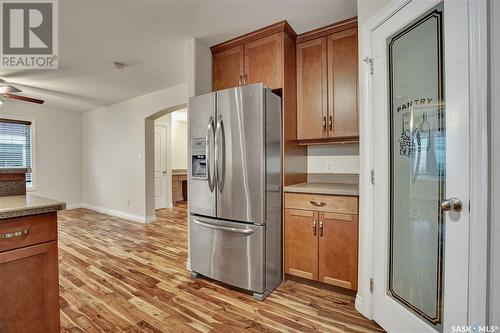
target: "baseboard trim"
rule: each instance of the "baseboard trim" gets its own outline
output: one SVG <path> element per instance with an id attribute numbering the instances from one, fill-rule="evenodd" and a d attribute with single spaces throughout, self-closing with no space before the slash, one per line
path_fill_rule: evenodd
<path id="1" fill-rule="evenodd" d="M 76 209 L 85 207 L 83 203 L 77 203 L 75 204 L 67 204 L 66 207 L 67 210 L 72 209 Z"/>
<path id="2" fill-rule="evenodd" d="M 139 215 L 124 212 L 104 207 L 93 205 L 87 204 L 83 204 L 82 207 L 91 210 L 101 213 L 121 218 L 134 222 L 145 223 L 143 224 L 152 222 L 156 220 L 156 216 L 150 217 L 146 217 Z"/>
<path id="3" fill-rule="evenodd" d="M 355 309 L 359 311 L 360 313 L 363 309 L 363 304 L 361 295 L 358 293 L 357 292 L 355 299 Z"/>

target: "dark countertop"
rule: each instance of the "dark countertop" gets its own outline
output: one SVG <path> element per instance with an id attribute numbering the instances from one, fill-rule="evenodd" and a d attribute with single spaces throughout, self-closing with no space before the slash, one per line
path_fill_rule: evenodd
<path id="1" fill-rule="evenodd" d="M 284 192 L 299 193 L 323 194 L 330 195 L 340 195 L 359 196 L 359 184 L 331 183 L 321 183 L 307 182 L 304 183 L 286 186 L 284 188 Z"/>
<path id="2" fill-rule="evenodd" d="M 58 211 L 66 208 L 66 204 L 62 202 L 34 195 L 26 194 L 28 195 L 23 195 L 0 197 L 0 220 L 16 217 L 34 215 Z"/>

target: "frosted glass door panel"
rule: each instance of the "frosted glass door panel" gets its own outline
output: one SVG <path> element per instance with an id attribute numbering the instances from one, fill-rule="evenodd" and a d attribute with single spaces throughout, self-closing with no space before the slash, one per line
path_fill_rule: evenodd
<path id="1" fill-rule="evenodd" d="M 445 192 L 445 109 L 443 91 L 442 5 L 439 5 L 422 17 L 388 39 L 390 122 L 390 160 L 391 197 L 390 206 L 391 218 L 390 222 L 389 281 L 388 294 L 433 325 L 438 326 L 442 319 L 443 241 L 444 226 L 442 213 L 439 206 Z"/>

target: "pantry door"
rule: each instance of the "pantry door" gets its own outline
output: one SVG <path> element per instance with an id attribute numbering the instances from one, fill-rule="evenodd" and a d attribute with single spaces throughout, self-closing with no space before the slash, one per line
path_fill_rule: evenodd
<path id="1" fill-rule="evenodd" d="M 467 320 L 469 211 L 469 120 L 468 59 L 468 28 L 467 1 L 454 1 L 414 0 L 409 2 L 373 31 L 371 36 L 373 65 L 372 95 L 375 185 L 374 190 L 374 276 L 373 318 L 388 332 L 449 332 L 454 325 L 466 324 Z"/>

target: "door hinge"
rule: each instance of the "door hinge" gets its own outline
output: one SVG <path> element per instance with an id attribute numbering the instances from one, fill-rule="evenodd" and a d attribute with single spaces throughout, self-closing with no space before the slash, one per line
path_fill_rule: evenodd
<path id="1" fill-rule="evenodd" d="M 370 66 L 370 74 L 374 74 L 374 71 L 373 58 L 366 57 L 362 60 Z"/>
<path id="2" fill-rule="evenodd" d="M 375 182 L 375 174 L 374 169 L 371 169 L 370 176 L 370 180 L 372 185 L 373 184 L 374 186 Z"/>
<path id="3" fill-rule="evenodd" d="M 370 293 L 372 293 L 373 295 L 374 289 L 374 282 L 373 278 L 370 278 Z"/>

